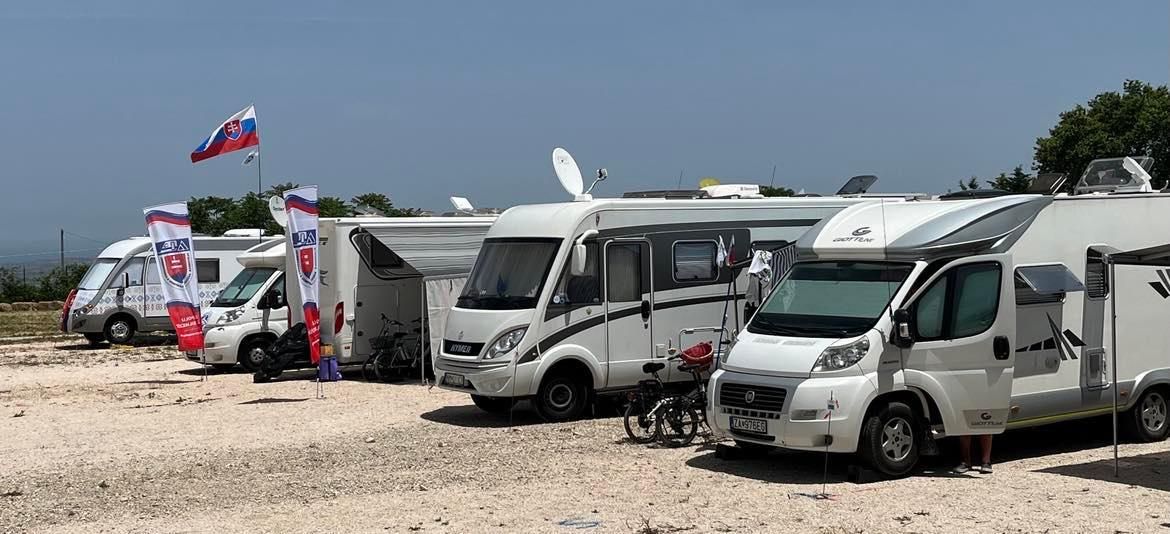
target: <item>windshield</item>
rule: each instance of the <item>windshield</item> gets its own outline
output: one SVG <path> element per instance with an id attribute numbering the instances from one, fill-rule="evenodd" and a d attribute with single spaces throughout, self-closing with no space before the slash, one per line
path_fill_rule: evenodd
<path id="1" fill-rule="evenodd" d="M 804 337 L 846 337 L 860 335 L 872 327 L 913 268 L 910 264 L 875 262 L 830 261 L 797 263 L 779 284 L 749 323 L 748 329 L 751 333 Z"/>
<path id="2" fill-rule="evenodd" d="M 247 268 L 242 271 L 232 280 L 212 303 L 211 307 L 233 307 L 240 306 L 248 302 L 264 284 L 277 269 L 271 268 Z"/>
<path id="3" fill-rule="evenodd" d="M 114 268 L 121 259 L 105 258 L 96 260 L 87 271 L 78 285 L 78 289 L 88 289 L 92 290 L 101 289 L 102 285 Z"/>
<path id="4" fill-rule="evenodd" d="M 561 239 L 489 239 L 484 241 L 477 260 L 462 294 L 457 301 L 456 307 L 472 309 L 489 309 L 494 310 L 535 308 L 542 285 L 547 277 Z"/>

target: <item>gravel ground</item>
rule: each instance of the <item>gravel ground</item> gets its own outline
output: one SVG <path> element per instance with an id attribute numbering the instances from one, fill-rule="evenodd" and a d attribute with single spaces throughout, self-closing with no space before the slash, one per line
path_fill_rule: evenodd
<path id="1" fill-rule="evenodd" d="M 1108 420 L 1094 420 L 1040 430 L 1016 432 L 997 439 L 995 475 L 952 476 L 926 471 L 908 479 L 857 484 L 845 482 L 846 457 L 830 458 L 826 500 L 809 497 L 821 490 L 823 455 L 779 453 L 761 459 L 717 460 L 712 442 L 674 451 L 627 444 L 619 418 L 600 418 L 565 424 L 542 424 L 526 409 L 511 419 L 478 413 L 466 396 L 413 384 L 380 384 L 351 380 L 325 385 L 325 399 L 316 398 L 316 384 L 300 378 L 255 385 L 246 373 L 208 373 L 180 359 L 172 346 L 90 349 L 75 339 L 0 344 L 0 531 L 65 532 L 645 532 L 1170 532 L 1170 447 L 1165 443 L 1122 446 L 1122 478 L 1113 479 Z"/>

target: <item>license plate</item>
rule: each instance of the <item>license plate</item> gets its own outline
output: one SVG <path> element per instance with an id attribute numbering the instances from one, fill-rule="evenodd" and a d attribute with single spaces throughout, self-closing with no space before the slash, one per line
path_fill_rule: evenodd
<path id="1" fill-rule="evenodd" d="M 461 375 L 448 373 L 443 376 L 443 384 L 458 387 L 466 387 L 466 378 Z"/>
<path id="2" fill-rule="evenodd" d="M 455 354 L 464 355 L 471 355 L 474 346 L 468 344 L 452 343 L 448 343 L 448 352 Z"/>
<path id="3" fill-rule="evenodd" d="M 730 426 L 732 430 L 736 430 L 753 433 L 762 434 L 767 434 L 767 422 L 766 420 L 737 417 L 732 416 L 730 419 Z"/>

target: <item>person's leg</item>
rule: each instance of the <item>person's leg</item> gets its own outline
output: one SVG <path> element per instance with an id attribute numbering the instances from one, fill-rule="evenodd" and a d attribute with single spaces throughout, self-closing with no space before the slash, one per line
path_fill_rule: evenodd
<path id="1" fill-rule="evenodd" d="M 981 457 L 981 472 L 986 473 L 991 473 L 991 461 L 992 435 L 979 435 L 980 441 Z"/>
<path id="2" fill-rule="evenodd" d="M 971 464 L 971 440 L 970 436 L 964 435 L 959 437 L 960 456 L 961 462 L 956 471 L 961 472 L 965 472 Z"/>

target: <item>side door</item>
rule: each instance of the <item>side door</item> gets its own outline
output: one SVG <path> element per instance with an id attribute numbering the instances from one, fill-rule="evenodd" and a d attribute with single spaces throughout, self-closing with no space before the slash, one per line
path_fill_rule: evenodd
<path id="1" fill-rule="evenodd" d="M 146 306 L 144 288 L 144 274 L 145 258 L 135 257 L 126 261 L 111 280 L 108 291 L 113 292 L 113 302 L 117 308 L 129 310 L 142 317 Z"/>
<path id="2" fill-rule="evenodd" d="M 951 409 L 943 408 L 942 415 L 947 435 L 967 435 L 999 433 L 1005 429 L 1009 415 L 1014 374 L 1016 327 L 1012 263 L 1010 254 L 980 255 L 954 261 L 941 268 L 914 296 L 909 307 L 914 343 L 906 358 L 906 383 L 946 397 Z"/>
<path id="3" fill-rule="evenodd" d="M 152 255 L 147 257 L 144 276 L 145 282 L 144 294 L 145 306 L 144 317 L 151 321 L 161 321 L 165 320 L 169 323 L 169 317 L 165 303 L 165 296 L 163 295 L 160 276 L 155 257 Z"/>
<path id="4" fill-rule="evenodd" d="M 641 367 L 652 359 L 654 353 L 652 335 L 653 286 L 650 275 L 651 253 L 649 242 L 641 239 L 631 240 L 620 239 L 607 242 L 604 248 L 605 311 L 606 323 L 606 349 L 609 371 L 606 387 L 619 387 L 632 386 L 645 377 Z"/>

